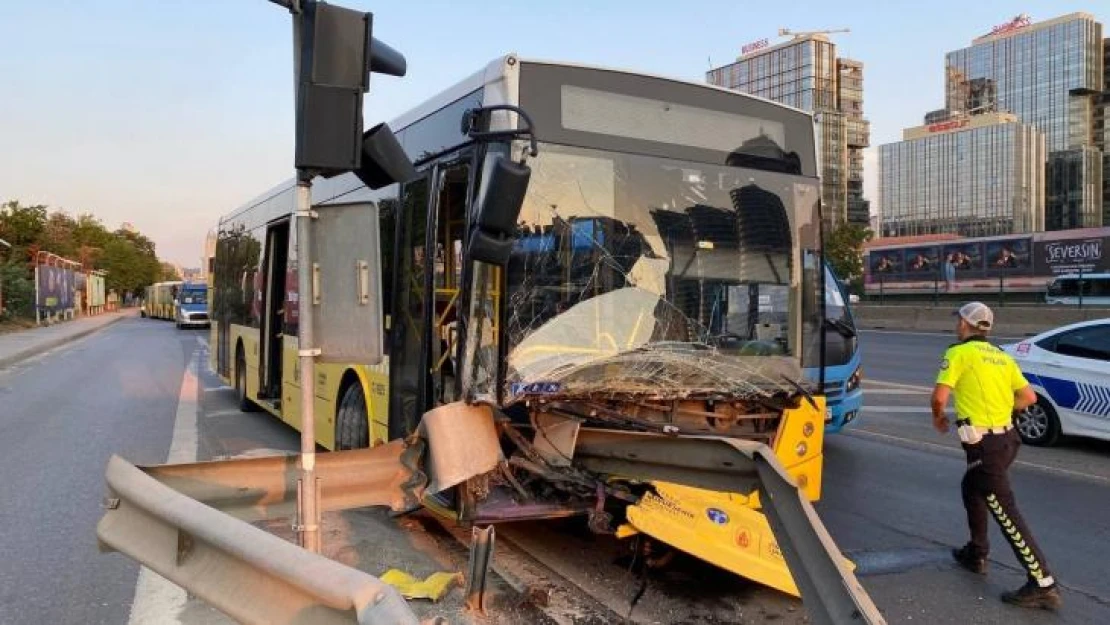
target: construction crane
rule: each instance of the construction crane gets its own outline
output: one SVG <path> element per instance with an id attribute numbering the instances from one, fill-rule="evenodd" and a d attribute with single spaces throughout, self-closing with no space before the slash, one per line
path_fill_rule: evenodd
<path id="1" fill-rule="evenodd" d="M 838 33 L 846 33 L 851 32 L 849 28 L 812 31 L 793 31 L 787 28 L 780 28 L 778 32 L 779 36 L 792 36 L 796 39 L 799 39 L 815 35 L 824 35 Z"/>

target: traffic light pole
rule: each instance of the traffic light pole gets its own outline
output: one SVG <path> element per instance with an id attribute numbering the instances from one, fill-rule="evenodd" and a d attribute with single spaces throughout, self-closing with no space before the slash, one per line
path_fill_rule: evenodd
<path id="1" fill-rule="evenodd" d="M 311 175 L 298 170 L 296 188 L 296 245 L 298 280 L 298 355 L 300 367 L 301 474 L 298 486 L 298 512 L 297 529 L 302 547 L 317 554 L 321 549 L 319 526 L 320 522 L 318 505 L 319 487 L 315 469 L 315 453 L 316 445 L 314 403 L 315 391 L 314 387 L 316 358 L 320 352 L 313 344 L 313 308 L 315 299 L 312 254 L 312 230 L 315 214 L 311 205 Z"/>
<path id="2" fill-rule="evenodd" d="M 380 124 L 364 135 L 361 111 L 371 72 L 404 76 L 407 62 L 401 54 L 372 37 L 372 14 L 311 0 L 269 0 L 293 14 L 294 89 L 296 106 L 295 156 L 296 184 L 294 213 L 296 266 L 298 274 L 297 326 L 300 397 L 299 407 L 301 444 L 297 515 L 294 525 L 302 547 L 317 554 L 321 552 L 319 496 L 320 487 L 315 468 L 315 363 L 323 354 L 315 342 L 315 330 L 320 330 L 322 345 L 330 345 L 329 328 L 314 328 L 314 318 L 320 295 L 320 267 L 313 256 L 313 233 L 316 214 L 312 207 L 311 186 L 315 176 L 329 177 L 352 171 L 372 189 L 415 177 L 415 169 L 386 125 Z M 373 364 L 381 360 L 380 345 L 359 354 L 357 361 Z M 343 121 L 354 110 L 353 125 Z M 318 141 L 319 137 L 330 137 L 328 142 Z M 373 324 L 381 320 L 371 316 Z"/>
<path id="3" fill-rule="evenodd" d="M 320 350 L 313 345 L 313 309 L 315 297 L 313 274 L 312 237 L 313 220 L 316 216 L 311 203 L 311 188 L 313 173 L 299 168 L 296 172 L 296 183 L 294 212 L 296 235 L 295 253 L 298 279 L 297 324 L 300 401 L 299 407 L 301 440 L 300 475 L 298 486 L 297 517 L 294 525 L 301 547 L 314 553 L 321 552 L 319 501 L 319 484 L 315 468 L 316 450 L 314 398 L 315 364 Z M 301 26 L 302 0 L 269 0 L 289 10 L 293 17 L 294 91 L 295 97 L 300 86 L 302 50 Z"/>

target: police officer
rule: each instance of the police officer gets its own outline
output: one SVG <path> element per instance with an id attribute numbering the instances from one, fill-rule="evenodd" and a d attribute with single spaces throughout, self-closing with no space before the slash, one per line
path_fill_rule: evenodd
<path id="1" fill-rule="evenodd" d="M 1017 507 L 1007 471 L 1018 453 L 1020 439 L 1013 425 L 1013 413 L 1021 411 L 1036 402 L 1036 396 L 1011 356 L 986 341 L 993 324 L 993 312 L 981 302 L 971 302 L 956 310 L 958 342 L 948 348 L 941 363 L 931 403 L 934 427 L 941 433 L 948 433 L 950 424 L 944 409 L 953 390 L 958 430 L 967 460 L 967 469 L 962 481 L 962 495 L 972 539 L 964 547 L 951 551 L 956 562 L 966 570 L 986 575 L 988 550 L 988 515 L 992 515 L 1028 576 L 1028 582 L 1017 590 L 1001 594 L 1004 602 L 1024 607 L 1054 609 L 1061 605 L 1061 597 L 1043 555 Z"/>

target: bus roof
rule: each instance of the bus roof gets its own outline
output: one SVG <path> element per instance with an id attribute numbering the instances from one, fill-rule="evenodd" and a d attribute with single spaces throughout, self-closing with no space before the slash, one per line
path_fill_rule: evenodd
<path id="1" fill-rule="evenodd" d="M 521 63 L 550 65 L 613 72 L 662 80 L 728 94 L 748 100 L 761 102 L 813 120 L 814 115 L 807 111 L 758 96 L 702 82 L 639 71 L 586 64 L 538 59 L 521 58 L 514 52 L 494 58 L 482 68 L 427 99 L 391 120 L 388 125 L 395 133 L 408 127 L 479 89 L 504 81 L 513 70 L 507 69 L 511 67 L 519 68 Z M 345 174 L 329 179 L 318 178 L 314 181 L 313 204 L 320 204 L 337 199 L 357 190 L 363 184 L 352 174 Z M 283 200 L 283 194 L 289 193 L 294 188 L 295 178 L 289 178 L 220 218 L 221 224 L 263 204 Z"/>

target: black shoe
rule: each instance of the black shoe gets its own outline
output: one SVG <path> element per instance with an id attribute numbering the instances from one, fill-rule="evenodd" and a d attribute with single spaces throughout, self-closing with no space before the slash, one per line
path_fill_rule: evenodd
<path id="1" fill-rule="evenodd" d="M 1055 584 L 1048 587 L 1041 587 L 1034 581 L 1030 581 L 1016 591 L 1006 592 L 1001 595 L 1002 601 L 1008 604 L 1026 608 L 1053 610 L 1058 609 L 1062 603 L 1062 598 Z"/>
<path id="2" fill-rule="evenodd" d="M 987 563 L 986 558 L 975 555 L 972 551 L 969 544 L 959 549 L 952 549 L 952 555 L 956 562 L 963 568 L 971 572 L 981 575 L 987 574 Z"/>

